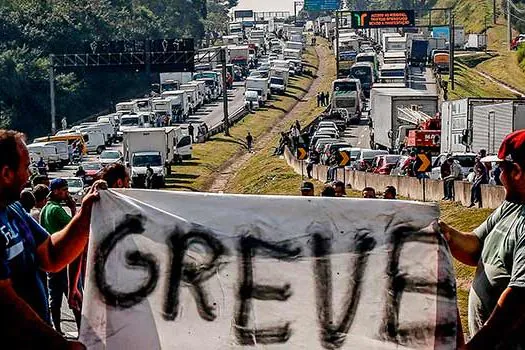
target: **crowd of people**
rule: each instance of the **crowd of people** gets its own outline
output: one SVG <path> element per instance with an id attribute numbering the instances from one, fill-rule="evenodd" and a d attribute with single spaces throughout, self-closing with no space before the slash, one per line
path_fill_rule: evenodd
<path id="1" fill-rule="evenodd" d="M 109 166 L 86 194 L 78 211 L 69 196 L 66 180 L 60 178 L 50 181 L 46 176 L 38 175 L 29 182 L 30 159 L 23 135 L 14 131 L 0 130 L 0 314 L 3 322 L 2 333 L 4 341 L 22 349 L 48 348 L 85 349 L 84 345 L 75 340 L 65 338 L 61 333 L 58 316 L 58 299 L 67 294 L 69 306 L 79 315 L 83 295 L 82 288 L 85 275 L 85 255 L 93 204 L 99 199 L 100 191 L 110 187 L 129 187 L 129 177 L 125 167 L 119 163 Z M 468 322 L 471 338 L 465 345 L 460 322 L 457 329 L 459 349 L 525 349 L 523 333 L 525 322 L 525 216 L 525 129 L 508 135 L 503 142 L 497 155 L 479 158 L 480 163 L 497 163 L 500 170 L 499 178 L 506 191 L 505 201 L 473 232 L 462 232 L 440 220 L 439 225 L 442 236 L 449 246 L 453 256 L 462 263 L 477 267 L 468 301 Z M 342 182 L 334 182 L 323 187 L 322 195 L 326 197 L 345 197 L 348 187 Z M 300 187 L 302 196 L 314 196 L 314 183 L 305 180 Z M 362 198 L 372 199 L 379 197 L 374 188 L 368 187 L 361 191 Z M 397 196 L 395 187 L 387 186 L 381 197 L 394 200 Z M 474 171 L 480 174 L 484 170 L 480 168 Z"/>
<path id="2" fill-rule="evenodd" d="M 324 107 L 329 105 L 330 103 L 330 92 L 326 91 L 328 92 L 318 92 L 317 95 L 317 107 Z"/>
<path id="3" fill-rule="evenodd" d="M 352 189 L 352 187 L 349 183 L 345 186 L 344 182 L 340 181 L 334 181 L 324 185 L 320 195 L 322 197 L 347 197 L 346 189 Z M 301 185 L 300 190 L 302 196 L 315 196 L 315 188 L 313 183 L 309 181 L 303 181 Z M 382 199 L 397 199 L 397 189 L 393 186 L 387 186 L 384 190 L 382 194 Z M 381 198 L 373 187 L 365 187 L 361 192 L 362 198 L 366 198 L 370 199 L 377 198 Z"/>

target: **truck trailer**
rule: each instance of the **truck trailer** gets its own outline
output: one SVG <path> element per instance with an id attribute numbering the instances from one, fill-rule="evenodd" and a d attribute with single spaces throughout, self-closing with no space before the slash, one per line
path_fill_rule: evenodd
<path id="1" fill-rule="evenodd" d="M 525 100 L 521 99 L 466 98 L 458 100 L 442 102 L 441 153 L 464 152 L 477 152 L 481 149 L 485 149 L 489 153 L 497 153 L 499 146 L 505 135 L 517 130 L 525 128 Z"/>
<path id="2" fill-rule="evenodd" d="M 420 90 L 416 90 L 409 88 L 372 88 L 371 92 L 370 103 L 372 107 L 370 114 L 373 125 L 373 138 L 371 134 L 371 144 L 373 143 L 376 148 L 380 149 L 395 150 L 399 127 L 404 124 L 401 117 L 405 114 L 405 110 L 411 110 L 425 113 L 427 115 L 432 116 L 436 114 L 438 110 L 438 96 L 435 94 L 429 94 L 428 91 Z"/>

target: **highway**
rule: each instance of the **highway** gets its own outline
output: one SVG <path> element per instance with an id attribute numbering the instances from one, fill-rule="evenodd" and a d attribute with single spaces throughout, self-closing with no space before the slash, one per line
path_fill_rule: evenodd
<path id="1" fill-rule="evenodd" d="M 210 128 L 214 127 L 223 121 L 223 102 L 222 97 L 213 102 L 203 106 L 187 119 L 187 122 L 179 125 L 186 127 L 190 122 L 196 125 L 204 123 Z M 228 90 L 228 109 L 229 115 L 231 115 L 244 105 L 244 82 L 235 82 L 233 85 L 233 89 Z M 58 171 L 48 173 L 50 178 L 64 177 L 72 177 L 78 168 L 78 165 L 68 165 Z M 93 154 L 89 154 L 82 160 L 86 162 L 93 161 L 97 161 L 99 155 Z M 105 148 L 109 150 L 118 150 L 122 152 L 122 145 L 118 143 Z M 195 127 L 195 133 L 197 132 Z"/>

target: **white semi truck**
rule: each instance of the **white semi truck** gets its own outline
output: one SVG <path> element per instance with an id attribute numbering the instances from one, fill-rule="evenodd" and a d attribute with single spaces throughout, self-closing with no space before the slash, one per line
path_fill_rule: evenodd
<path id="1" fill-rule="evenodd" d="M 442 102 L 441 149 L 441 153 L 464 152 L 477 152 L 481 149 L 485 149 L 490 155 L 498 152 L 499 146 L 506 135 L 514 131 L 525 128 L 525 104 L 524 100 L 479 98 L 467 98 L 458 100 Z"/>
<path id="2" fill-rule="evenodd" d="M 402 119 L 407 110 L 421 112 L 429 116 L 434 116 L 438 111 L 438 96 L 427 91 L 423 90 L 416 90 L 408 88 L 372 88 L 370 96 L 370 104 L 372 108 L 370 112 L 370 116 L 373 124 L 373 138 L 374 148 L 391 150 L 393 151 L 400 146 L 395 144 L 398 137 L 399 127 L 406 124 Z"/>

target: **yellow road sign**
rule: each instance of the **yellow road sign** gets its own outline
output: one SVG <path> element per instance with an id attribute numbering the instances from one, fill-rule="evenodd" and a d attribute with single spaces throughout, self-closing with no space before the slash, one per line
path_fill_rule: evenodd
<path id="1" fill-rule="evenodd" d="M 299 160 L 303 160 L 307 158 L 307 152 L 305 148 L 301 147 L 300 147 L 298 148 L 297 149 L 297 159 Z"/>
<path id="2" fill-rule="evenodd" d="M 417 164 L 418 164 L 417 168 L 417 172 L 426 172 L 430 171 L 431 167 L 431 163 L 430 159 L 428 155 L 424 153 L 421 153 L 417 155 Z"/>
<path id="3" fill-rule="evenodd" d="M 346 166 L 350 161 L 350 155 L 348 151 L 339 151 L 339 166 Z"/>

